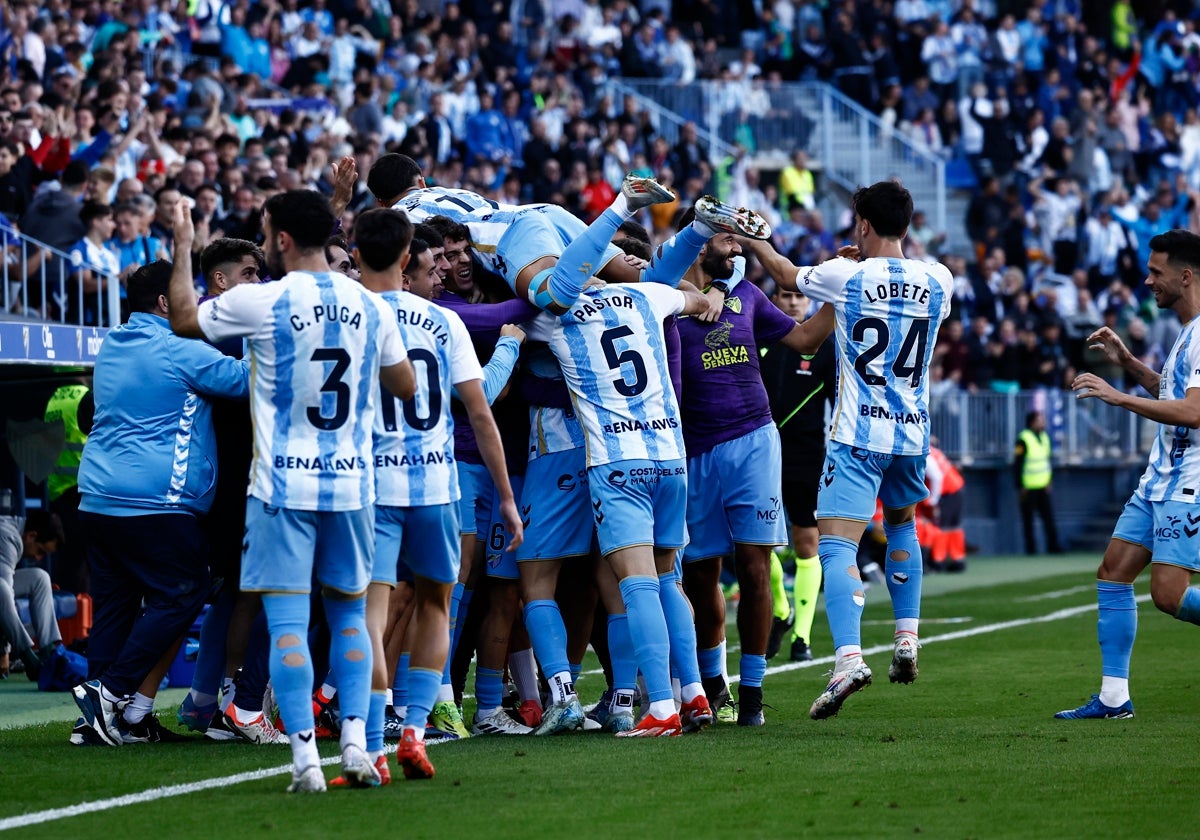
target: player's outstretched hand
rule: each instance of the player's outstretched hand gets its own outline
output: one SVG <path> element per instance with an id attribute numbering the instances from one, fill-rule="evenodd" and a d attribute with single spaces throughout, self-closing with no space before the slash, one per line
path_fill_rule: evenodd
<path id="1" fill-rule="evenodd" d="M 839 248 L 836 253 L 836 256 L 856 261 L 860 260 L 860 250 L 858 245 L 846 245 Z"/>
<path id="2" fill-rule="evenodd" d="M 510 552 L 514 551 L 522 544 L 524 536 L 522 522 L 515 502 L 510 500 L 501 503 L 500 512 L 508 531 L 511 536 L 506 551 Z"/>
<path id="3" fill-rule="evenodd" d="M 1108 327 L 1102 327 L 1088 336 L 1087 342 L 1090 349 L 1102 351 L 1109 362 L 1122 365 L 1129 355 L 1129 351 L 1115 332 Z"/>
<path id="4" fill-rule="evenodd" d="M 724 292 L 711 286 L 704 294 L 707 301 L 708 305 L 706 310 L 693 316 L 698 320 L 705 323 L 715 323 L 720 316 L 723 310 L 726 296 Z"/>
<path id="5" fill-rule="evenodd" d="M 1110 384 L 1098 376 L 1092 373 L 1084 373 L 1077 376 L 1072 383 L 1072 389 L 1076 394 L 1077 399 L 1082 399 L 1090 397 L 1096 397 L 1109 404 L 1114 404 L 1114 398 L 1119 397 L 1119 392 Z"/>
<path id="6" fill-rule="evenodd" d="M 195 237 L 195 229 L 191 213 L 193 204 L 190 200 L 186 201 L 181 198 L 176 203 L 174 209 L 173 227 L 175 248 L 175 253 L 190 253 Z"/>
<path id="7" fill-rule="evenodd" d="M 345 156 L 331 165 L 334 189 L 331 199 L 331 205 L 337 218 L 340 218 L 353 197 L 353 191 L 358 177 L 356 161 L 353 156 Z"/>
<path id="8" fill-rule="evenodd" d="M 520 343 L 524 343 L 526 336 L 525 331 L 518 326 L 513 324 L 506 324 L 501 327 L 500 332 L 500 337 L 511 337 L 516 339 Z"/>

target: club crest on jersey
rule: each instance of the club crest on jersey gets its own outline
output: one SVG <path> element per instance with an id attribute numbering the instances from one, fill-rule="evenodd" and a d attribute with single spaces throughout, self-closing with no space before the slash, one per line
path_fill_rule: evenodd
<path id="1" fill-rule="evenodd" d="M 733 326 L 730 322 L 718 321 L 704 338 L 705 345 L 711 349 L 700 354 L 702 366 L 706 370 L 749 362 L 749 353 L 745 346 L 733 346 L 730 339 Z"/>
<path id="2" fill-rule="evenodd" d="M 743 310 L 743 304 L 741 298 L 735 297 L 725 298 L 724 304 L 724 308 L 729 310 L 735 314 L 741 314 Z"/>

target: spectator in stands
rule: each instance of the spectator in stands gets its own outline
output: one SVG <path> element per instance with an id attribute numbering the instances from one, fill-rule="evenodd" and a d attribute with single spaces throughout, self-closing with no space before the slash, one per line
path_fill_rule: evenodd
<path id="1" fill-rule="evenodd" d="M 779 177 L 781 209 L 786 211 L 793 206 L 798 206 L 811 211 L 815 206 L 815 178 L 808 165 L 808 158 L 805 150 L 797 148 L 793 151 L 790 163 L 780 173 Z"/>
<path id="2" fill-rule="evenodd" d="M 113 208 L 109 205 L 98 202 L 85 202 L 80 211 L 80 219 L 86 229 L 85 235 L 70 251 L 72 262 L 78 267 L 75 279 L 83 293 L 82 324 L 113 326 L 118 322 L 119 313 L 108 313 L 106 292 L 110 277 L 114 283 L 120 272 L 120 256 L 109 246 L 115 227 Z M 71 293 L 68 306 L 76 306 L 77 295 Z"/>

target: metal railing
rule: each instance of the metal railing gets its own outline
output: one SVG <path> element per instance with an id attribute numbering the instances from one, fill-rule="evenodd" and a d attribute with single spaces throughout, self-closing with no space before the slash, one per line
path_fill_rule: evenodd
<path id="1" fill-rule="evenodd" d="M 965 466 L 994 466 L 1012 463 L 1014 455 L 1014 445 L 1025 424 L 1026 412 L 1041 410 L 1046 416 L 1054 463 L 1064 465 L 1101 465 L 1128 464 L 1144 459 L 1158 425 L 1128 411 L 1094 400 L 1078 401 L 1070 391 L 1046 389 L 1008 393 L 956 391 L 930 397 L 931 432 L 943 453 Z"/>
<path id="2" fill-rule="evenodd" d="M 663 110 L 675 115 L 670 125 L 696 124 L 698 139 L 721 156 L 728 153 L 731 139 L 748 145 L 748 152 L 782 168 L 796 149 L 804 149 L 820 168 L 826 179 L 847 192 L 879 180 L 895 177 L 912 192 L 915 207 L 924 210 L 937 230 L 947 230 L 945 160 L 890 126 L 830 85 L 812 82 L 765 84 L 760 88 L 741 82 L 702 81 L 683 86 L 654 80 L 622 78 L 611 83 L 614 91 L 634 93 L 640 102 L 651 101 L 659 107 L 654 113 L 660 120 Z M 752 95 L 770 107 L 763 115 L 746 109 Z"/>
<path id="3" fill-rule="evenodd" d="M 112 327 L 120 323 L 120 285 L 118 276 L 85 261 L 76 254 L 66 253 L 30 237 L 4 227 L 0 232 L 0 247 L 3 253 L 3 296 L 4 314 L 78 326 Z M 80 278 L 80 271 L 89 269 L 100 281 L 94 293 L 85 293 Z"/>
<path id="4" fill-rule="evenodd" d="M 657 134 L 673 146 L 678 142 L 681 128 L 689 122 L 696 122 L 684 113 L 674 110 L 646 94 L 643 84 L 631 84 L 637 80 L 616 79 L 608 81 L 607 90 L 616 102 L 627 96 L 632 97 L 639 107 L 649 113 Z M 696 123 L 698 141 L 708 150 L 709 161 L 715 162 L 735 153 L 735 147 L 709 128 L 709 123 Z"/>

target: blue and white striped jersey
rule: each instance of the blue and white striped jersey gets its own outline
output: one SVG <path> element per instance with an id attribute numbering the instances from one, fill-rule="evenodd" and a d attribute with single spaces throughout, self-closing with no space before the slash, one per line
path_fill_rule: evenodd
<path id="1" fill-rule="evenodd" d="M 435 215 L 443 215 L 467 226 L 470 231 L 474 249 L 485 267 L 503 276 L 505 267 L 498 257 L 497 248 L 501 238 L 518 215 L 547 205 L 542 204 L 516 205 L 501 204 L 468 190 L 444 187 L 428 187 L 409 192 L 393 208 L 405 211 L 413 223 L 420 223 Z"/>
<path id="2" fill-rule="evenodd" d="M 559 362 L 585 435 L 588 467 L 624 460 L 639 459 L 666 461 L 685 457 L 679 410 L 669 375 L 662 320 L 683 310 L 685 299 L 681 292 L 661 284 L 623 284 L 586 289 L 566 313 L 557 318 L 546 314 L 540 315 L 529 338 L 547 340 Z"/>
<path id="3" fill-rule="evenodd" d="M 796 283 L 801 291 L 815 301 L 835 305 L 838 364 L 838 388 L 831 437 L 836 441 L 874 452 L 909 456 L 929 453 L 928 370 L 940 324 L 949 313 L 954 287 L 952 275 L 943 265 L 907 259 L 876 257 L 857 262 L 842 257 L 799 270 Z"/>
<path id="4" fill-rule="evenodd" d="M 374 427 L 376 504 L 398 507 L 442 505 L 458 501 L 460 493 L 454 461 L 454 426 L 451 414 L 451 387 L 470 380 L 481 380 L 484 376 L 465 325 L 457 314 L 407 292 L 391 291 L 380 294 L 397 323 L 416 377 L 416 394 L 403 402 L 385 391 L 381 392 L 381 403 Z"/>
<path id="5" fill-rule="evenodd" d="M 1196 430 L 1183 426 L 1174 427 L 1159 423 L 1146 468 L 1136 492 L 1150 501 L 1174 501 L 1195 504 L 1200 493 L 1200 452 L 1196 447 Z M 1188 389 L 1200 387 L 1200 318 L 1193 318 L 1181 331 L 1165 362 L 1160 379 L 1158 400 L 1183 400 Z"/>
<path id="6" fill-rule="evenodd" d="M 393 313 L 379 297 L 342 274 L 293 271 L 274 283 L 240 285 L 200 305 L 199 322 L 206 337 L 213 343 L 237 336 L 246 337 L 251 368 L 251 407 L 254 431 L 254 456 L 249 494 L 279 508 L 310 511 L 356 511 L 374 503 L 374 477 L 371 433 L 377 408 L 380 367 L 401 363 L 407 357 Z"/>

